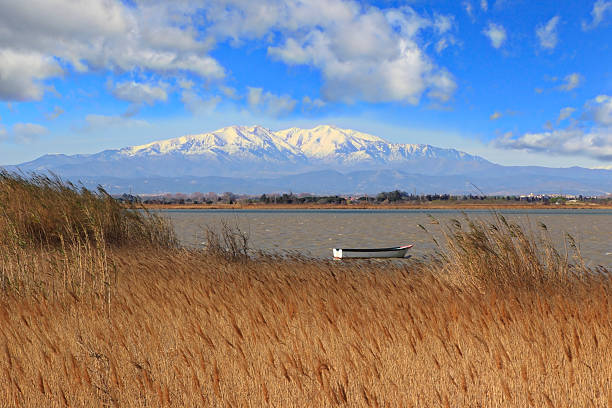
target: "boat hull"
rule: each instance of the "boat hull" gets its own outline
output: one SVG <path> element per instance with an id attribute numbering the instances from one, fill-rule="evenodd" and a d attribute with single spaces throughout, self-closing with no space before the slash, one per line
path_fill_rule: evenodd
<path id="1" fill-rule="evenodd" d="M 333 248 L 333 255 L 335 259 L 356 258 L 403 258 L 408 250 L 413 246 L 411 244 L 406 246 L 387 248 L 369 248 L 371 249 L 363 248 L 348 248 L 344 249 L 340 248 Z"/>

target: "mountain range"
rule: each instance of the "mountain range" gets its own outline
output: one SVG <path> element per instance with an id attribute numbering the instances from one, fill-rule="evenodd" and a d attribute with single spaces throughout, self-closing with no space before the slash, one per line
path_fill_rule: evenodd
<path id="1" fill-rule="evenodd" d="M 474 186 L 488 194 L 557 193 L 596 195 L 612 193 L 612 170 L 578 168 L 551 168 L 532 166 L 501 166 L 483 158 L 453 149 L 445 149 L 428 145 L 391 143 L 379 137 L 353 130 L 324 125 L 309 129 L 292 128 L 274 132 L 260 126 L 231 126 L 208 133 L 184 136 L 121 149 L 107 150 L 94 154 L 67 155 L 59 154 L 45 155 L 35 160 L 14 166 L 4 166 L 6 170 L 39 173 L 52 172 L 64 178 L 91 188 L 100 185 L 112 193 L 157 194 L 167 192 L 206 192 L 210 191 L 254 194 L 287 191 L 323 194 L 372 193 L 397 189 L 421 193 L 479 193 Z"/>

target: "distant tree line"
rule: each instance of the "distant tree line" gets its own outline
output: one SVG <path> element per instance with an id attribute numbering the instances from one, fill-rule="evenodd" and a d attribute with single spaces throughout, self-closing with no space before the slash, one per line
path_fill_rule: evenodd
<path id="1" fill-rule="evenodd" d="M 558 194 L 548 195 L 479 195 L 467 194 L 463 195 L 441 194 L 414 194 L 399 190 L 395 190 L 387 192 L 381 192 L 375 195 L 321 195 L 285 193 L 264 194 L 257 196 L 235 194 L 231 192 L 226 192 L 219 194 L 213 192 L 205 193 L 198 192 L 189 194 L 138 195 L 126 194 L 114 197 L 120 202 L 132 204 L 161 204 L 178 205 L 201 204 L 270 204 L 332 204 L 336 205 L 353 204 L 376 204 L 393 203 L 391 204 L 445 201 L 468 202 L 540 202 L 548 204 L 575 202 L 612 203 L 612 197 L 602 197 L 578 195 L 562 195 Z"/>

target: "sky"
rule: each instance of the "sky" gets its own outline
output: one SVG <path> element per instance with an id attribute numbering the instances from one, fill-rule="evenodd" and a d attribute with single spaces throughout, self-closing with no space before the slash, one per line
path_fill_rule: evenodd
<path id="1" fill-rule="evenodd" d="M 176 0 L 171 2 L 155 0 L 0 0 L 0 164 L 17 164 L 51 153 L 90 153 L 185 135 L 202 133 L 233 125 L 261 125 L 273 130 L 329 124 L 371 133 L 395 143 L 422 143 L 466 151 L 500 164 L 568 167 L 612 168 L 612 0 L 581 1 L 473 0 L 456 1 L 262 0 Z"/>

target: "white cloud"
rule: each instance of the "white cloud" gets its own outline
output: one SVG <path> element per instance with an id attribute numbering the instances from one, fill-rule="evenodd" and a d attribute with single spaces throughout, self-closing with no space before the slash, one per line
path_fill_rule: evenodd
<path id="1" fill-rule="evenodd" d="M 207 1 L 181 0 L 170 2 L 155 0 L 135 0 L 127 2 L 119 0 L 35 0 L 28 2 L 0 1 L 0 100 L 39 100 L 43 97 L 45 81 L 72 69 L 83 73 L 89 70 L 142 73 L 153 80 L 186 75 L 197 84 L 223 81 L 227 72 L 210 53 L 217 43 L 230 40 L 234 45 L 256 39 L 267 43 L 269 56 L 290 65 L 306 64 L 320 71 L 323 79 L 322 99 L 351 102 L 359 100 L 418 103 L 422 95 L 447 101 L 456 87 L 453 76 L 445 69 L 437 66 L 427 53 L 420 37 L 426 30 L 438 52 L 456 42 L 450 33 L 455 24 L 452 17 L 442 15 L 422 16 L 407 6 L 383 9 L 365 5 L 356 0 L 259 0 L 213 0 Z M 139 103 L 151 103 L 164 98 L 162 91 L 132 86 L 115 92 L 121 98 Z"/>
<path id="2" fill-rule="evenodd" d="M 304 96 L 302 100 L 302 104 L 303 106 L 306 110 L 319 109 L 325 106 L 326 104 L 324 101 L 318 98 L 313 99 L 308 96 Z"/>
<path id="3" fill-rule="evenodd" d="M 504 137 L 496 139 L 495 145 L 502 148 L 551 153 L 554 154 L 584 156 L 595 158 L 604 161 L 612 160 L 612 128 L 594 128 L 589 131 L 578 128 L 569 128 L 538 133 L 526 133 L 518 138 Z"/>
<path id="4" fill-rule="evenodd" d="M 0 124 L 0 142 L 5 141 L 8 137 L 8 133 L 3 125 Z"/>
<path id="5" fill-rule="evenodd" d="M 247 102 L 251 108 L 258 110 L 264 111 L 272 116 L 282 116 L 291 113 L 294 109 L 297 103 L 297 101 L 286 94 L 282 95 L 276 95 L 268 91 L 264 92 L 262 88 L 248 87 L 247 98 Z"/>
<path id="6" fill-rule="evenodd" d="M 41 81 L 53 77 L 61 76 L 63 71 L 57 62 L 52 58 L 36 52 L 30 51 L 25 52 L 20 50 L 4 49 L 0 48 L 0 100 L 11 101 L 40 100 L 43 95 L 44 88 Z"/>
<path id="7" fill-rule="evenodd" d="M 207 98 L 203 98 L 197 93 L 192 89 L 187 89 L 182 92 L 181 96 L 181 100 L 187 108 L 190 111 L 195 114 L 208 114 L 214 111 L 216 107 L 221 101 L 221 96 L 212 96 Z"/>
<path id="8" fill-rule="evenodd" d="M 576 110 L 575 108 L 570 107 L 566 107 L 561 109 L 558 117 L 556 122 L 559 123 L 564 120 L 570 117 Z"/>
<path id="9" fill-rule="evenodd" d="M 193 88 L 195 84 L 193 81 L 186 79 L 179 79 L 177 82 L 177 84 L 180 88 L 184 90 L 187 89 L 191 89 Z"/>
<path id="10" fill-rule="evenodd" d="M 494 48 L 498 49 L 502 46 L 505 41 L 507 37 L 506 31 L 502 25 L 497 24 L 489 22 L 487 28 L 483 30 L 483 34 L 487 36 L 490 40 L 491 44 Z"/>
<path id="11" fill-rule="evenodd" d="M 216 0 L 204 2 L 200 5 L 212 22 L 208 30 L 210 34 L 220 39 L 230 38 L 237 43 L 243 40 L 264 38 L 272 29 L 277 29 L 287 33 L 310 29 L 317 26 L 327 28 L 337 24 L 339 28 L 346 22 L 351 20 L 356 15 L 360 13 L 361 7 L 356 1 L 334 0 L 288 1 L 270 0 L 252 1 L 248 0 Z"/>
<path id="12" fill-rule="evenodd" d="M 457 42 L 456 37 L 449 32 L 456 26 L 453 16 L 448 16 L 436 14 L 433 23 L 434 30 L 436 34 L 440 36 L 439 40 L 435 42 L 435 46 L 434 47 L 437 53 L 439 54 L 445 49 L 452 45 L 455 45 Z"/>
<path id="13" fill-rule="evenodd" d="M 594 122 L 600 125 L 605 126 L 612 126 L 612 96 L 606 95 L 598 95 L 595 99 L 587 103 L 587 112 Z"/>
<path id="14" fill-rule="evenodd" d="M 134 119 L 128 116 L 114 115 L 108 115 L 90 114 L 85 117 L 85 123 L 76 129 L 77 131 L 84 132 L 93 132 L 101 130 L 105 130 L 112 127 L 123 126 L 131 127 L 142 126 L 147 126 L 149 123 L 143 120 Z"/>
<path id="15" fill-rule="evenodd" d="M 488 4 L 487 0 L 481 0 L 480 3 L 481 9 L 485 12 L 489 11 L 488 10 Z"/>
<path id="16" fill-rule="evenodd" d="M 437 35 L 445 35 L 452 27 L 452 18 L 438 15 L 432 20 L 424 18 L 408 7 L 384 10 L 370 8 L 363 10 L 354 3 L 334 0 L 330 2 L 333 12 L 299 9 L 312 18 L 295 27 L 289 23 L 281 23 L 285 30 L 285 40 L 279 45 L 273 45 L 268 48 L 268 54 L 273 58 L 291 65 L 309 65 L 321 70 L 324 82 L 321 94 L 325 100 L 351 102 L 362 100 L 373 102 L 395 101 L 416 104 L 424 93 L 442 100 L 448 100 L 450 96 L 447 92 L 455 87 L 447 84 L 454 81 L 451 74 L 435 65 L 418 44 L 417 35 L 426 28 L 432 28 Z"/>
<path id="17" fill-rule="evenodd" d="M 536 35 L 538 39 L 539 43 L 542 48 L 551 50 L 555 48 L 557 44 L 558 40 L 557 26 L 559 22 L 560 18 L 559 16 L 554 16 L 544 25 L 538 26 L 536 30 Z"/>
<path id="18" fill-rule="evenodd" d="M 252 107 L 256 107 L 260 105 L 262 101 L 263 88 L 255 88 L 249 87 L 248 90 L 247 96 L 247 100 L 248 104 Z"/>
<path id="19" fill-rule="evenodd" d="M 241 97 L 238 93 L 238 92 L 235 88 L 227 86 L 221 86 L 220 89 L 223 94 L 228 98 L 236 100 L 241 98 Z"/>
<path id="20" fill-rule="evenodd" d="M 564 91 L 570 91 L 576 88 L 581 84 L 582 80 L 583 79 L 581 75 L 577 73 L 573 73 L 568 75 L 564 78 L 564 83 L 559 86 L 558 89 Z"/>
<path id="21" fill-rule="evenodd" d="M 474 15 L 473 8 L 472 4 L 468 1 L 464 1 L 462 4 L 466 12 L 472 21 L 474 21 Z"/>
<path id="22" fill-rule="evenodd" d="M 445 33 L 451 30 L 454 24 L 452 16 L 448 16 L 444 15 L 436 14 L 433 24 L 435 31 L 440 35 Z"/>
<path id="23" fill-rule="evenodd" d="M 64 113 L 65 113 L 64 109 L 59 106 L 55 105 L 53 111 L 46 114 L 45 113 L 45 118 L 50 121 L 54 120 Z"/>
<path id="24" fill-rule="evenodd" d="M 40 136 L 44 135 L 48 131 L 45 127 L 38 124 L 30 123 L 17 123 L 12 126 L 12 130 L 11 135 L 15 142 L 22 144 L 29 144 L 37 140 Z"/>
<path id="25" fill-rule="evenodd" d="M 497 111 L 494 112 L 494 113 L 490 115 L 490 120 L 496 120 L 502 117 L 502 113 Z"/>
<path id="26" fill-rule="evenodd" d="M 436 42 L 435 49 L 438 54 L 440 53 L 449 46 L 448 40 L 445 38 L 443 38 Z"/>
<path id="27" fill-rule="evenodd" d="M 542 132 L 528 132 L 516 138 L 510 132 L 493 141 L 493 145 L 503 148 L 571 156 L 584 156 L 603 161 L 612 161 L 612 97 L 607 95 L 600 95 L 584 104 L 585 114 L 580 121 L 574 121 L 567 128 Z M 568 107 L 561 110 L 558 118 L 558 122 L 569 117 L 576 110 Z"/>
<path id="28" fill-rule="evenodd" d="M 606 15 L 612 13 L 612 0 L 597 0 L 594 4 L 591 13 L 592 19 L 591 23 L 582 22 L 582 26 L 583 30 L 593 29 L 599 25 L 603 20 Z"/>
<path id="29" fill-rule="evenodd" d="M 183 71 L 192 73 L 206 80 L 217 80 L 224 77 L 225 71 L 206 51 L 212 46 L 209 39 L 201 37 L 190 14 L 195 10 L 195 5 L 188 1 L 171 3 L 151 1 L 137 1 L 129 6 L 118 0 L 36 0 L 32 2 L 16 2 L 8 0 L 0 0 L 0 100 L 41 100 L 44 88 L 41 81 L 63 74 L 63 68 L 71 67 L 80 72 L 92 69 L 101 70 L 130 71 L 137 69 L 164 75 Z"/>
<path id="30" fill-rule="evenodd" d="M 447 71 L 443 69 L 429 76 L 427 79 L 430 88 L 427 94 L 428 97 L 442 102 L 446 102 L 450 99 L 454 92 L 456 88 L 456 84 L 451 74 Z"/>
<path id="31" fill-rule="evenodd" d="M 166 85 L 161 83 L 161 86 L 155 86 L 151 84 L 141 83 L 133 81 L 124 82 L 115 84 L 112 93 L 116 98 L 136 104 L 145 104 L 152 105 L 157 101 L 167 101 L 167 94 L 165 89 Z"/>

